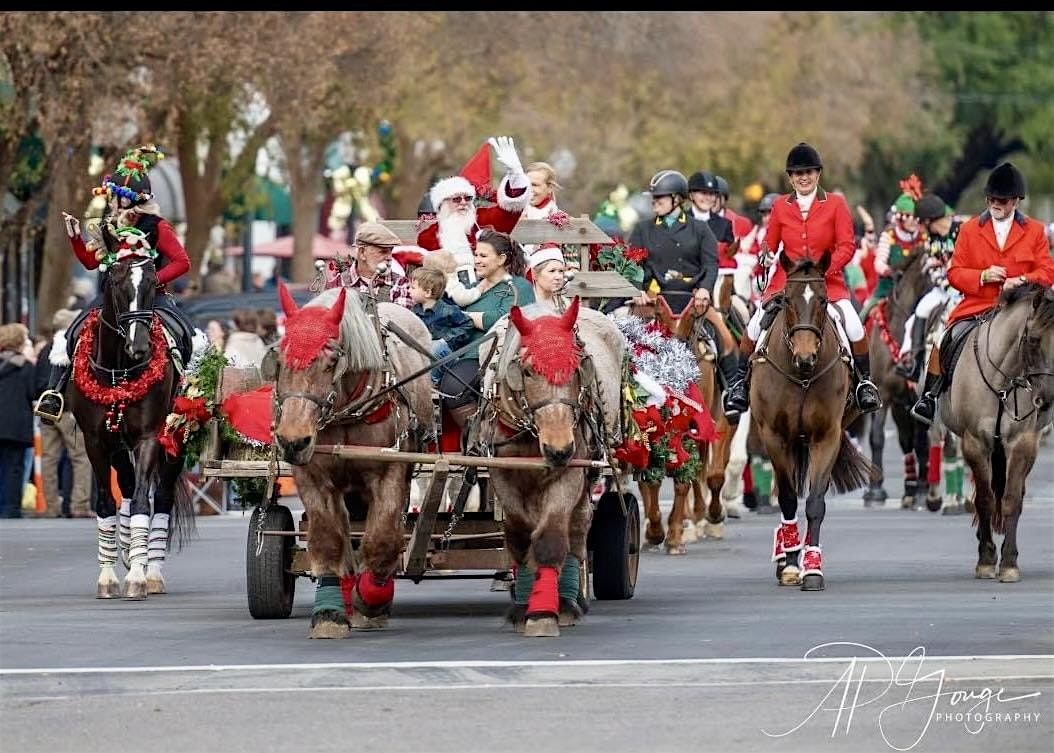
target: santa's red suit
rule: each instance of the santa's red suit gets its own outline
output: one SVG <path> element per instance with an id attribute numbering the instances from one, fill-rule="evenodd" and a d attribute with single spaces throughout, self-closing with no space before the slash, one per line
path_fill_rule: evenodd
<path id="1" fill-rule="evenodd" d="M 468 231 L 463 233 L 444 232 L 444 221 L 441 210 L 439 220 L 420 231 L 416 245 L 431 251 L 442 249 L 449 251 L 454 255 L 459 269 L 472 267 L 472 252 L 475 247 L 477 234 L 481 228 L 490 227 L 504 233 L 511 233 L 530 200 L 530 183 L 523 187 L 510 186 L 510 178 L 521 177 L 506 175 L 502 180 L 497 192 L 495 205 L 475 208 L 476 220 Z M 472 183 L 460 175 L 441 180 L 429 191 L 434 208 L 440 210 L 444 200 L 461 195 L 475 196 L 476 192 Z"/>

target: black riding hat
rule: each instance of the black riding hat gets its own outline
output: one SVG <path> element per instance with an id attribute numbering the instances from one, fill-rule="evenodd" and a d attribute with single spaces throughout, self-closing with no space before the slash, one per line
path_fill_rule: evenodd
<path id="1" fill-rule="evenodd" d="M 714 175 L 705 171 L 699 171 L 691 175 L 688 180 L 688 188 L 689 192 L 699 191 L 711 193 L 718 193 L 718 184 Z"/>
<path id="2" fill-rule="evenodd" d="M 820 156 L 816 149 L 804 142 L 801 142 L 792 148 L 788 154 L 786 162 L 786 171 L 815 169 L 822 170 L 823 166 Z"/>
<path id="3" fill-rule="evenodd" d="M 680 172 L 673 170 L 662 170 L 654 175 L 649 183 L 649 193 L 654 197 L 658 196 L 675 195 L 688 196 L 688 181 Z"/>
<path id="4" fill-rule="evenodd" d="M 947 209 L 945 201 L 939 196 L 933 193 L 926 193 L 915 203 L 915 216 L 920 220 L 925 221 L 939 219 L 947 215 Z"/>
<path id="5" fill-rule="evenodd" d="M 987 197 L 1002 199 L 1024 198 L 1026 194 L 1026 186 L 1024 176 L 1011 162 L 1005 162 L 994 169 L 989 175 L 986 183 L 984 192 Z"/>

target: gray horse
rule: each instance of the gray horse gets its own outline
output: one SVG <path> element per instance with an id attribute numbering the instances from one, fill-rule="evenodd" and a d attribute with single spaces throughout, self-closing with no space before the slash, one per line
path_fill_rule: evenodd
<path id="1" fill-rule="evenodd" d="M 997 578 L 1002 582 L 1017 582 L 1021 576 L 1017 565 L 1017 527 L 1025 491 L 1025 481 L 1036 459 L 1041 432 L 1054 418 L 1054 289 L 1028 283 L 1004 293 L 995 312 L 967 336 L 951 385 L 942 396 L 938 407 L 945 426 L 962 438 L 962 453 L 973 472 L 979 557 L 975 572 L 976 578 Z M 997 575 L 993 531 L 1004 534 Z"/>

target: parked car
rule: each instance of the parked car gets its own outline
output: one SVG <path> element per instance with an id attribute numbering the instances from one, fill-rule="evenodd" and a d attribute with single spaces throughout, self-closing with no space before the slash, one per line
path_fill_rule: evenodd
<path id="1" fill-rule="evenodd" d="M 240 309 L 257 309 L 270 308 L 280 315 L 282 312 L 276 288 L 269 288 L 262 291 L 247 292 L 232 294 L 200 295 L 179 300 L 179 305 L 199 328 L 204 329 L 209 320 L 215 319 L 226 322 L 231 320 L 233 312 Z M 312 299 L 315 295 L 307 284 L 289 284 L 288 288 L 298 306 L 302 306 Z"/>

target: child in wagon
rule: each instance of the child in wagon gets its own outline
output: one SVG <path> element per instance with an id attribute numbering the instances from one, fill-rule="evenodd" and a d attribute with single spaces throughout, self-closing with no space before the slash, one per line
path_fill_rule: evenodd
<path id="1" fill-rule="evenodd" d="M 426 266 L 422 266 L 414 270 L 411 275 L 410 295 L 414 303 L 412 310 L 426 325 L 432 337 L 432 357 L 438 360 L 469 343 L 474 328 L 471 320 L 461 309 L 443 298 L 447 282 L 447 276 L 440 270 Z M 432 374 L 432 383 L 438 387 L 443 368 L 435 368 Z"/>

